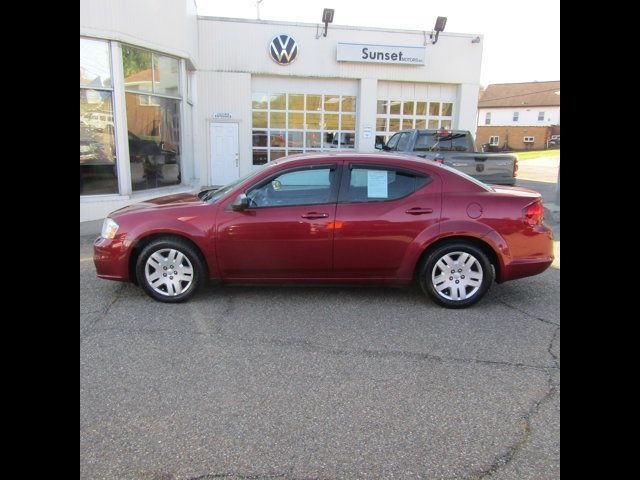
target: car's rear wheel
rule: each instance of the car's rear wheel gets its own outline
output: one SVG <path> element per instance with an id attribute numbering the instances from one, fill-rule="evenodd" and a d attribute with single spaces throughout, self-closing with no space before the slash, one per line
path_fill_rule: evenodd
<path id="1" fill-rule="evenodd" d="M 138 282 L 149 296 L 162 302 L 175 303 L 185 301 L 193 295 L 203 282 L 205 269 L 200 256 L 190 243 L 182 240 L 171 238 L 162 238 L 151 241 L 141 252 L 136 263 L 136 273 Z"/>
<path id="2" fill-rule="evenodd" d="M 419 273 L 420 284 L 424 292 L 428 294 L 436 303 L 449 308 L 464 308 L 472 305 L 479 301 L 486 293 L 494 280 L 494 271 L 490 261 L 485 253 L 479 248 L 467 242 L 461 241 L 456 241 L 439 246 L 425 258 Z"/>

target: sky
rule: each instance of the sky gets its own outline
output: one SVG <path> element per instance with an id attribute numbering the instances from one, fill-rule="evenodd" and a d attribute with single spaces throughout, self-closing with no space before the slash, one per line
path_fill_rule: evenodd
<path id="1" fill-rule="evenodd" d="M 260 4 L 260 19 L 265 20 L 276 20 L 309 23 L 321 23 L 323 8 L 335 8 L 334 24 L 431 31 L 438 16 L 448 17 L 445 32 L 480 34 L 484 35 L 483 55 L 480 84 L 557 80 L 560 78 L 560 0 L 538 0 L 531 2 L 515 0 L 321 0 L 263 0 Z M 256 0 L 195 0 L 199 15 L 256 19 Z"/>

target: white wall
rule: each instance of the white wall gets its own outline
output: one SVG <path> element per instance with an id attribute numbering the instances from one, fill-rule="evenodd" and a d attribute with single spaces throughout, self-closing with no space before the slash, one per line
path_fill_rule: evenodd
<path id="1" fill-rule="evenodd" d="M 485 121 L 487 112 L 491 112 L 491 117 L 490 126 L 547 126 L 560 124 L 560 107 L 551 107 L 547 106 L 535 107 L 528 106 L 524 108 L 513 107 L 497 108 L 478 108 L 478 125 L 483 126 L 487 125 Z M 538 116 L 539 112 L 545 112 L 544 121 L 538 121 Z M 517 122 L 513 122 L 513 113 L 519 111 L 519 118 Z"/>
<path id="2" fill-rule="evenodd" d="M 80 0 L 80 35 L 97 37 L 120 41 L 185 58 L 194 66 L 198 55 L 198 30 L 195 0 Z"/>
<path id="3" fill-rule="evenodd" d="M 460 84 L 479 84 L 482 49 L 482 43 L 470 43 L 477 35 L 442 32 L 436 45 L 426 45 L 426 66 L 369 64 L 336 61 L 336 46 L 338 41 L 351 42 L 408 45 L 424 45 L 424 36 L 422 32 L 410 31 L 389 31 L 381 29 L 329 25 L 328 36 L 316 39 L 316 25 L 285 22 L 269 22 L 239 19 L 226 20 L 215 17 L 199 17 L 199 70 L 240 71 L 263 75 L 268 74 L 308 77 L 358 78 Z M 269 55 L 269 46 L 273 36 L 286 33 L 295 38 L 299 49 L 297 59 L 289 66 L 281 66 L 272 61 Z"/>

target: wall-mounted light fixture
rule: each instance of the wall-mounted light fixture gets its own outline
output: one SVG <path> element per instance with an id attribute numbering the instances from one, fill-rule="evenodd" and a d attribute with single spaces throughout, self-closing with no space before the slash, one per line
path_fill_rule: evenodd
<path id="1" fill-rule="evenodd" d="M 480 43 L 480 36 L 477 36 L 471 40 L 471 43 Z"/>
<path id="2" fill-rule="evenodd" d="M 430 35 L 431 44 L 433 44 L 437 43 L 439 35 L 440 32 L 444 31 L 446 25 L 447 19 L 447 17 L 444 17 L 438 16 L 433 30 L 431 34 Z M 434 35 L 433 31 L 434 33 L 435 31 L 435 37 Z"/>
<path id="3" fill-rule="evenodd" d="M 334 9 L 325 8 L 323 11 L 322 21 L 325 25 L 324 32 L 323 36 L 326 37 L 327 35 L 328 24 L 333 22 L 334 13 Z"/>

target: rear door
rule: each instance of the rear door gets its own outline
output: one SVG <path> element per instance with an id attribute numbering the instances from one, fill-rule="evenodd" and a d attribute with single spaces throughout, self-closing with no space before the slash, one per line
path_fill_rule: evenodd
<path id="1" fill-rule="evenodd" d="M 441 177 L 408 168 L 392 166 L 380 160 L 363 162 L 345 162 L 336 213 L 334 244 L 334 272 L 337 277 L 365 279 L 397 279 L 406 258 L 407 249 L 417 236 L 430 227 L 436 227 L 440 220 L 441 204 Z"/>

